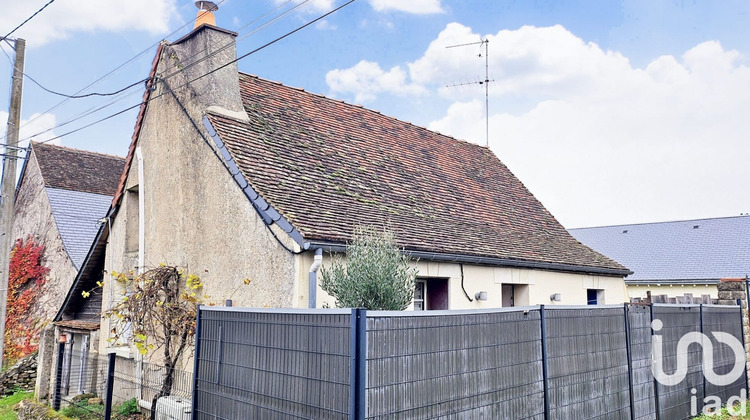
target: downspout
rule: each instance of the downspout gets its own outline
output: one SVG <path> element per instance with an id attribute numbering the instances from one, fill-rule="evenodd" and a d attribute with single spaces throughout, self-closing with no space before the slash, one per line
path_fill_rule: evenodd
<path id="1" fill-rule="evenodd" d="M 138 164 L 138 264 L 137 271 L 139 274 L 143 273 L 145 262 L 145 256 L 144 252 L 145 246 L 145 188 L 144 184 L 145 182 L 143 164 L 143 156 L 141 147 L 137 147 L 135 152 Z"/>
<path id="2" fill-rule="evenodd" d="M 315 251 L 314 260 L 310 268 L 309 275 L 309 308 L 316 308 L 317 277 L 317 273 L 322 264 L 322 248 L 316 248 Z"/>

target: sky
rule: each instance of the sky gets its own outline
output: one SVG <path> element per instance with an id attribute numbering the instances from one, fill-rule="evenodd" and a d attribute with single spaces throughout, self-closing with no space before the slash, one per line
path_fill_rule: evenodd
<path id="1" fill-rule="evenodd" d="M 239 61 L 241 71 L 363 106 L 463 140 L 486 144 L 566 228 L 733 216 L 750 212 L 750 2 L 743 0 L 408 0 L 359 0 L 296 33 Z M 191 30 L 197 9 L 192 2 L 172 0 L 56 0 L 11 36 L 27 39 L 25 73 L 49 90 L 67 94 L 113 92 L 146 78 L 159 41 L 174 41 Z M 144 86 L 139 83 L 118 95 L 69 100 L 42 90 L 27 77 L 24 82 L 21 138 L 125 156 L 137 114 L 137 108 Z M 341 0 L 218 0 L 217 25 L 237 32 L 237 55 L 248 53 L 345 3 Z M 43 6 L 49 0 L 6 0 L 0 23 L 1 37 Z M 0 130 L 5 134 L 13 52 L 6 43 L 0 56 L 0 90 Z M 488 70 L 489 121 L 485 116 L 485 64 Z M 452 45 L 475 43 L 488 40 L 486 57 L 483 43 L 446 49 Z"/>

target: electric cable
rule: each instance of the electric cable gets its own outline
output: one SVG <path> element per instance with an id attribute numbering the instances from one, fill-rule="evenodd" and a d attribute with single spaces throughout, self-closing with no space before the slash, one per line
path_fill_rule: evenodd
<path id="1" fill-rule="evenodd" d="M 20 28 L 32 19 L 38 14 L 56 0 L 49 0 L 46 4 L 17 26 L 2 38 L 2 39 L 6 39 L 17 30 Z"/>
<path id="2" fill-rule="evenodd" d="M 187 82 L 174 89 L 179 90 L 185 88 L 196 81 L 243 59 L 272 45 L 305 28 L 327 17 L 357 0 L 349 0 L 349 1 L 310 21 L 283 35 L 278 37 L 271 41 L 218 67 Z M 64 137 L 105 121 L 145 104 L 162 96 L 164 92 L 139 103 L 128 107 L 115 113 L 75 129 L 40 142 L 44 143 Z M 53 130 L 58 127 L 56 126 L 34 135 L 23 138 L 19 142 L 30 140 L 37 136 Z M 148 82 L 148 78 L 144 81 Z"/>

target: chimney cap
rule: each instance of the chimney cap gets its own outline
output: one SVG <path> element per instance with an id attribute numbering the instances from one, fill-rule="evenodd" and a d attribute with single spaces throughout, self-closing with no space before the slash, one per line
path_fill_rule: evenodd
<path id="1" fill-rule="evenodd" d="M 218 6 L 213 2 L 209 1 L 196 1 L 195 3 L 196 7 L 200 10 L 205 10 L 210 12 L 214 12 L 218 10 Z"/>

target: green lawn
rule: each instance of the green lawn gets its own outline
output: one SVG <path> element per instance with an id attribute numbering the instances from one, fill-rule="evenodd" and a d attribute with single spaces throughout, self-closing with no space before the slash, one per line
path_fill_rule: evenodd
<path id="1" fill-rule="evenodd" d="M 24 399 L 28 399 L 33 397 L 33 392 L 17 392 L 12 395 L 0 399 L 0 420 L 16 420 L 17 416 L 12 407 Z"/>

